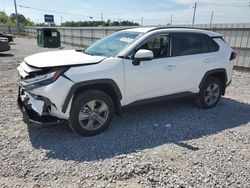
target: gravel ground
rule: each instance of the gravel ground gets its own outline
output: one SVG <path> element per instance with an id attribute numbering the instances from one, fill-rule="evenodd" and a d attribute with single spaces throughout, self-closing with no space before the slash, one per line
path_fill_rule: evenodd
<path id="1" fill-rule="evenodd" d="M 11 45 L 11 51 L 0 54 L 0 73 L 1 77 L 0 90 L 0 187 L 129 187 L 250 187 L 250 72 L 234 71 L 234 79 L 225 96 L 216 108 L 209 110 L 202 110 L 195 107 L 191 102 L 182 100 L 146 105 L 127 110 L 121 117 L 116 117 L 107 131 L 97 136 L 87 138 L 76 135 L 67 126 L 59 125 L 55 126 L 39 127 L 28 126 L 22 122 L 22 117 L 16 105 L 17 86 L 16 82 L 17 78 L 16 67 L 26 56 L 37 52 L 51 50 L 37 47 L 34 39 L 22 38 L 16 38 L 15 43 Z M 64 50 L 72 47 L 63 46 Z"/>

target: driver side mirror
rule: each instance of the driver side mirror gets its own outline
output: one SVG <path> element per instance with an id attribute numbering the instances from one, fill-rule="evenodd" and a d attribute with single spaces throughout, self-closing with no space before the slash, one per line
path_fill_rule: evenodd
<path id="1" fill-rule="evenodd" d="M 152 51 L 144 49 L 141 49 L 137 51 L 134 56 L 133 62 L 132 62 L 134 66 L 140 65 L 140 62 L 143 61 L 149 61 L 153 59 L 154 57 L 154 55 Z"/>

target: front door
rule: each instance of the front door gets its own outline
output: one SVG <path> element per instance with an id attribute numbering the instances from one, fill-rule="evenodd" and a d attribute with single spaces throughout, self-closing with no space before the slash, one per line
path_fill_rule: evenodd
<path id="1" fill-rule="evenodd" d="M 139 100 L 157 97 L 165 95 L 171 94 L 172 87 L 175 87 L 171 84 L 176 66 L 171 63 L 171 61 L 169 57 L 170 51 L 169 35 L 159 35 L 151 38 L 142 45 L 137 51 L 140 49 L 144 49 L 151 50 L 154 55 L 154 59 L 149 61 L 141 61 L 139 65 L 133 65 L 131 59 L 124 59 L 125 77 L 125 87 L 126 105 L 133 102 Z"/>

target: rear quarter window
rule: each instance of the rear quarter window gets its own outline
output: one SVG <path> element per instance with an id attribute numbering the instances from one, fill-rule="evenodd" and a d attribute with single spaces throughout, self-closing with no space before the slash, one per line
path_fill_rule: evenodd
<path id="1" fill-rule="evenodd" d="M 215 52 L 219 51 L 219 45 L 215 42 L 213 38 L 210 37 L 205 35 L 205 36 L 207 43 L 209 51 L 207 52 Z"/>

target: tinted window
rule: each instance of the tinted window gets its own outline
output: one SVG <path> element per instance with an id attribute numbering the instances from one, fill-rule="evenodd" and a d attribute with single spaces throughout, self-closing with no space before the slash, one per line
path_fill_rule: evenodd
<path id="1" fill-rule="evenodd" d="M 200 35 L 201 39 L 201 45 L 203 54 L 204 53 L 208 53 L 209 51 L 209 46 L 208 41 L 206 36 Z"/>
<path id="2" fill-rule="evenodd" d="M 204 53 L 214 52 L 219 50 L 219 46 L 218 45 L 215 41 L 208 36 L 203 34 L 185 33 L 174 33 L 170 36 L 172 36 L 172 56 L 176 56 L 189 55 Z"/>
<path id="3" fill-rule="evenodd" d="M 213 39 L 208 36 L 205 36 L 205 37 L 207 41 L 209 51 L 207 52 L 215 52 L 219 50 L 219 46 Z"/>
<path id="4" fill-rule="evenodd" d="M 154 58 L 161 58 L 169 56 L 169 36 L 157 36 L 150 39 L 139 48 L 140 49 L 144 49 L 151 50 L 153 52 L 154 56 Z"/>
<path id="5" fill-rule="evenodd" d="M 201 38 L 196 34 L 179 33 L 176 33 L 172 34 L 172 56 L 176 56 L 189 55 L 202 53 L 202 45 Z"/>

